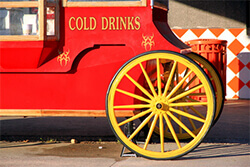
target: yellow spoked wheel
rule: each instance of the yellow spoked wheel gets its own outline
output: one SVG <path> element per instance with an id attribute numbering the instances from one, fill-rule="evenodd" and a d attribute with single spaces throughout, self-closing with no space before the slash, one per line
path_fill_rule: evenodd
<path id="1" fill-rule="evenodd" d="M 215 91 L 216 99 L 216 111 L 213 122 L 213 125 L 217 122 L 220 116 L 224 106 L 225 96 L 225 94 L 223 84 L 220 76 L 218 72 L 214 66 L 206 59 L 200 55 L 195 53 L 190 53 L 185 56 L 187 56 L 192 59 L 196 61 L 205 71 L 209 77 Z"/>
<path id="2" fill-rule="evenodd" d="M 195 53 L 188 53 L 187 56 L 198 63 L 205 71 L 209 77 L 215 91 L 216 99 L 216 111 L 215 116 L 213 121 L 213 125 L 216 123 L 220 116 L 224 105 L 225 96 L 222 81 L 216 69 L 215 68 L 208 60 L 201 56 Z M 201 92 L 197 92 L 191 96 L 188 97 L 190 101 L 197 102 L 199 101 L 196 99 L 203 99 L 204 101 L 204 92 L 199 91 Z M 188 134 L 189 133 L 184 133 L 180 130 L 181 131 L 177 135 L 179 139 L 189 139 L 193 137 Z M 170 131 L 167 130 L 163 133 L 165 133 L 165 137 L 169 139 L 173 139 L 173 138 Z M 198 133 L 200 129 L 199 127 L 196 127 L 192 129 L 192 133 L 197 134 Z M 156 126 L 154 130 L 155 133 L 157 134 L 161 133 L 159 131 L 159 127 Z M 194 82 L 200 82 L 196 80 L 198 79 L 192 79 L 194 80 L 190 80 L 189 85 L 191 85 L 193 81 Z M 186 101 L 187 101 L 187 97 L 183 98 L 179 100 Z M 181 74 L 177 74 L 177 72 L 182 70 L 176 70 L 175 75 L 176 76 Z M 152 123 L 153 122 L 149 122 L 147 127 L 150 127 Z M 174 82 L 174 80 L 178 83 L 178 76 L 177 78 L 172 81 Z M 183 110 L 188 111 L 185 107 Z"/>
<path id="3" fill-rule="evenodd" d="M 152 159 L 173 159 L 179 157 L 188 153 L 199 145 L 209 130 L 213 121 L 216 104 L 214 91 L 211 82 L 201 67 L 192 60 L 184 55 L 178 53 L 167 51 L 153 51 L 135 57 L 123 65 L 118 71 L 112 80 L 109 87 L 106 98 L 106 109 L 108 120 L 113 131 L 119 140 L 129 149 L 135 153 L 144 157 Z M 206 101 L 195 101 L 189 100 L 189 96 L 192 96 L 198 89 L 203 89 L 206 97 Z M 148 63 L 152 63 L 153 61 L 156 66 L 156 83 L 153 83 L 146 68 Z M 147 133 L 143 135 L 147 138 L 139 143 L 135 143 L 133 139 L 140 137 L 142 130 L 151 120 L 152 123 Z M 173 82 L 174 75 L 179 65 L 185 67 L 185 71 L 178 83 Z M 129 137 L 124 133 L 123 126 L 131 121 L 136 125 L 133 132 Z M 128 111 L 129 110 L 142 112 L 135 112 L 135 115 L 125 119 L 116 117 L 116 112 Z M 180 132 L 187 133 L 193 138 L 188 142 L 182 143 L 178 136 Z M 165 141 L 165 131 L 169 131 L 175 142 L 169 142 Z M 194 78 L 199 79 L 198 85 L 189 86 L 188 81 Z M 159 136 L 153 136 L 154 128 L 159 126 Z M 198 133 L 193 133 L 191 129 L 197 129 L 196 127 L 200 128 Z M 170 69 L 166 75 L 164 72 L 164 67 Z M 163 84 L 162 79 L 167 81 Z M 185 101 L 181 100 L 186 97 Z M 139 121 L 143 118 L 142 122 Z"/>

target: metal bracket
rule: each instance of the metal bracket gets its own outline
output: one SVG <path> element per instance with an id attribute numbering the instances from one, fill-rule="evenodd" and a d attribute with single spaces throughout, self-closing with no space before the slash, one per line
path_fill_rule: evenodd
<path id="1" fill-rule="evenodd" d="M 133 128 L 133 121 L 129 122 L 124 126 L 124 130 L 127 137 L 128 137 L 132 134 L 134 129 Z M 135 153 L 131 152 L 125 153 L 125 151 L 126 147 L 124 146 L 123 146 L 120 156 L 121 157 L 137 157 L 137 155 Z M 133 139 L 133 142 L 136 143 L 135 139 Z"/>
<path id="2" fill-rule="evenodd" d="M 121 157 L 137 157 L 137 155 L 135 153 L 131 152 L 129 152 L 125 153 L 125 151 L 126 147 L 124 146 L 123 146 L 120 156 Z"/>

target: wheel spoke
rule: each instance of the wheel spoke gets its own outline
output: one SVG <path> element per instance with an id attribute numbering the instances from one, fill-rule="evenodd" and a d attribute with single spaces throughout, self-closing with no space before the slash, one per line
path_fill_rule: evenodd
<path id="1" fill-rule="evenodd" d="M 186 68 L 183 76 L 184 77 L 188 74 L 189 68 Z M 177 82 L 178 84 L 179 80 L 179 78 Z M 186 90 L 184 88 L 181 89 Z M 184 84 L 183 82 L 182 87 Z"/>
<path id="2" fill-rule="evenodd" d="M 148 135 L 145 142 L 143 150 L 144 148 L 146 150 L 147 147 L 151 138 L 153 132 L 158 119 L 158 116 L 160 115 L 156 114 L 155 115 L 155 116 L 150 128 L 149 133 L 148 131 Z"/>
<path id="3" fill-rule="evenodd" d="M 189 106 L 189 108 L 193 111 L 200 117 L 203 119 L 205 119 L 205 117 L 198 111 L 192 106 Z"/>
<path id="4" fill-rule="evenodd" d="M 192 96 L 205 96 L 207 94 L 203 93 L 192 93 L 188 95 Z"/>
<path id="5" fill-rule="evenodd" d="M 167 113 L 172 119 L 173 120 L 185 130 L 188 134 L 194 138 L 197 136 L 190 130 L 180 121 L 179 122 L 178 118 L 175 117 L 172 113 L 168 111 Z"/>
<path id="6" fill-rule="evenodd" d="M 207 102 L 180 102 L 178 103 L 171 103 L 168 105 L 172 107 L 179 106 L 196 106 L 203 105 L 207 105 Z"/>
<path id="7" fill-rule="evenodd" d="M 188 118 L 189 121 L 193 129 L 196 130 L 197 129 L 194 123 L 191 118 Z M 188 113 L 188 112 L 186 108 L 187 107 L 182 107 L 185 112 Z"/>
<path id="8" fill-rule="evenodd" d="M 180 110 L 172 108 L 169 109 L 169 110 L 176 113 L 189 118 L 196 120 L 203 123 L 205 122 L 205 120 L 195 116 L 188 113 L 186 113 Z"/>
<path id="9" fill-rule="evenodd" d="M 179 94 L 176 96 L 168 100 L 169 102 L 170 103 L 186 96 L 187 96 L 193 92 L 197 90 L 202 88 L 204 86 L 201 84 L 198 85 L 192 88 L 191 89 L 181 93 L 182 94 Z"/>
<path id="10" fill-rule="evenodd" d="M 193 102 L 199 102 L 201 101 L 197 100 L 187 97 L 185 97 L 185 99 Z M 202 105 L 202 106 L 206 107 L 208 105 L 206 104 Z"/>
<path id="11" fill-rule="evenodd" d="M 134 116 L 127 119 L 122 122 L 119 123 L 118 126 L 121 126 L 127 123 L 135 120 L 138 119 L 143 116 L 147 114 L 153 110 L 149 109 L 145 111 L 143 111 L 140 113 Z"/>
<path id="12" fill-rule="evenodd" d="M 116 91 L 117 91 L 124 94 L 139 100 L 142 101 L 149 103 L 151 103 L 151 101 L 150 100 L 138 95 L 125 91 L 120 89 L 116 89 Z"/>
<path id="13" fill-rule="evenodd" d="M 180 147 L 181 149 L 181 146 L 177 136 L 173 127 L 170 120 L 166 114 L 163 115 L 167 124 L 167 126 L 168 126 L 171 133 L 179 149 Z"/>
<path id="14" fill-rule="evenodd" d="M 149 108 L 152 106 L 149 104 L 136 104 L 132 105 L 122 105 L 114 106 L 114 109 L 121 109 L 136 108 L 141 108 L 139 109 L 144 108 Z"/>
<path id="15" fill-rule="evenodd" d="M 177 64 L 177 63 L 175 60 L 171 70 L 170 74 L 165 87 L 164 90 L 163 96 L 165 97 L 167 95 L 167 91 L 168 91 L 173 79 L 173 78 Z"/>
<path id="16" fill-rule="evenodd" d="M 162 93 L 161 90 L 161 82 L 162 84 L 161 79 L 160 66 L 160 62 L 158 57 L 156 60 L 157 64 L 156 62 L 157 68 L 157 81 L 158 93 L 159 97 Z"/>
<path id="17" fill-rule="evenodd" d="M 182 88 L 185 90 L 197 77 L 196 75 Z"/>
<path id="18" fill-rule="evenodd" d="M 189 68 L 186 67 L 184 74 L 184 76 L 186 76 L 189 69 Z"/>
<path id="19" fill-rule="evenodd" d="M 189 97 L 185 97 L 185 99 L 193 102 L 201 102 L 198 100 L 196 100 Z"/>
<path id="20" fill-rule="evenodd" d="M 164 152 L 164 127 L 163 120 L 163 116 L 161 113 L 159 116 L 159 123 L 160 137 L 161 148 L 161 152 Z"/>
<path id="21" fill-rule="evenodd" d="M 155 97 L 157 96 L 156 91 L 155 93 L 154 87 L 146 71 L 140 62 L 140 66 L 146 80 L 151 91 Z"/>
<path id="22" fill-rule="evenodd" d="M 174 88 L 167 96 L 166 98 L 168 99 L 181 87 L 184 82 L 189 76 L 192 72 L 191 70 L 189 73 L 188 71 L 188 74 L 184 77 L 182 79 Z"/>
<path id="23" fill-rule="evenodd" d="M 153 99 L 153 96 L 142 86 L 131 77 L 127 74 L 124 75 L 127 77 L 136 87 L 137 85 L 138 90 L 139 89 L 146 95 L 151 99 Z"/>
<path id="24" fill-rule="evenodd" d="M 149 121 L 155 114 L 153 112 L 145 119 L 144 120 L 137 128 L 131 135 L 129 138 L 129 140 L 132 140 L 137 133 L 138 135 L 138 133 Z"/>

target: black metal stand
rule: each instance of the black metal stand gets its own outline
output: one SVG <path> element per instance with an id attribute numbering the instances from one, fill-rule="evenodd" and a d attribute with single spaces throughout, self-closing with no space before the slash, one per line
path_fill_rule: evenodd
<path id="1" fill-rule="evenodd" d="M 125 153 L 125 151 L 126 147 L 124 146 L 123 146 L 120 156 L 121 157 L 137 157 L 137 155 L 135 153 L 131 152 L 129 152 Z"/>
<path id="2" fill-rule="evenodd" d="M 125 133 L 128 138 L 133 132 L 133 121 L 129 122 L 124 126 Z M 135 153 L 131 152 L 129 152 L 125 153 L 125 151 L 126 147 L 124 146 L 123 146 L 120 156 L 121 157 L 137 157 L 137 155 Z M 136 142 L 133 138 L 133 142 L 136 143 Z"/>

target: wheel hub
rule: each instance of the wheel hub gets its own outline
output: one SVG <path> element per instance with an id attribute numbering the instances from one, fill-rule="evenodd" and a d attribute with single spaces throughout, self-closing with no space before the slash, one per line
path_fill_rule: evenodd
<path id="1" fill-rule="evenodd" d="M 164 106 L 160 103 L 157 103 L 156 106 L 157 109 L 162 109 L 163 107 Z"/>

